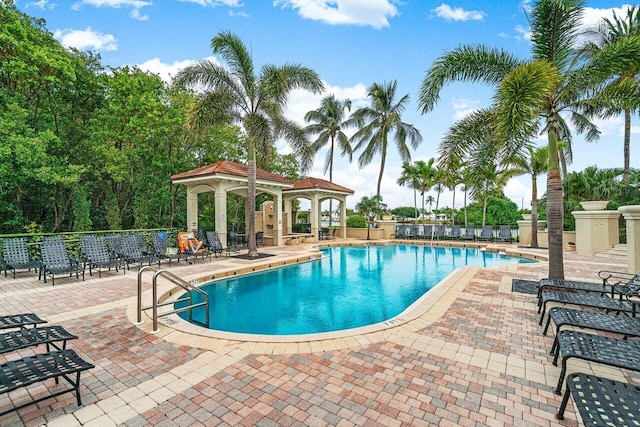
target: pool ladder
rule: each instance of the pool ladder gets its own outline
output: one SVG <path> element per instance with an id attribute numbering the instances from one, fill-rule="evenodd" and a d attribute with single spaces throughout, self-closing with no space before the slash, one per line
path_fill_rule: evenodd
<path id="1" fill-rule="evenodd" d="M 153 328 L 151 332 L 156 333 L 159 331 L 158 326 L 158 318 L 172 314 L 189 310 L 189 321 L 201 324 L 209 328 L 209 299 L 207 293 L 197 287 L 199 281 L 195 280 L 189 283 L 166 270 L 159 270 L 151 266 L 146 266 L 139 269 L 137 283 L 138 287 L 137 300 L 137 325 L 143 324 L 142 315 L 143 310 L 152 309 Z M 159 302 L 157 289 L 158 279 L 162 277 L 186 291 L 186 295 L 176 300 L 172 300 L 164 302 Z M 150 271 L 154 272 L 152 283 L 152 304 L 148 306 L 143 306 L 142 301 L 142 276 L 146 271 Z M 205 306 L 205 323 L 193 319 L 192 314 L 193 309 L 201 306 Z M 170 305 L 186 301 L 188 302 L 186 306 L 168 311 L 158 314 L 158 307 Z M 204 298 L 204 301 L 195 303 L 193 301 L 193 297 L 194 293 L 199 294 Z"/>

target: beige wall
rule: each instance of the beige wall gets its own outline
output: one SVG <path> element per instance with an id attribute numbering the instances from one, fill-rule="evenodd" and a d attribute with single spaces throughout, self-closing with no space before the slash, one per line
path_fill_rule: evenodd
<path id="1" fill-rule="evenodd" d="M 367 228 L 347 228 L 347 238 L 367 239 Z M 371 240 L 379 240 L 385 238 L 385 230 L 381 228 L 370 228 L 369 231 L 369 236 Z"/>

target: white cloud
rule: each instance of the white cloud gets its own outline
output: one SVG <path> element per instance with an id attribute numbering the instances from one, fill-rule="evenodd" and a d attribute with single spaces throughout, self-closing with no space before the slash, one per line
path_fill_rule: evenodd
<path id="1" fill-rule="evenodd" d="M 530 41 L 532 38 L 532 33 L 530 29 L 527 29 L 519 25 L 518 24 L 515 28 L 516 36 L 514 37 L 518 40 L 523 40 Z"/>
<path id="2" fill-rule="evenodd" d="M 379 29 L 389 26 L 388 18 L 392 18 L 399 12 L 395 6 L 398 0 L 274 0 L 272 5 L 287 8 L 297 9 L 300 16 L 307 19 L 320 21 L 332 25 L 353 25 L 370 26 L 374 28 Z"/>
<path id="3" fill-rule="evenodd" d="M 623 17 L 627 14 L 627 9 L 631 8 L 632 6 L 628 4 L 623 4 L 622 6 L 614 8 L 602 9 L 593 8 L 589 7 L 584 8 L 583 16 L 582 21 L 582 26 L 581 30 L 592 29 L 598 26 L 599 22 L 604 18 L 612 19 L 614 12 L 619 17 Z"/>
<path id="4" fill-rule="evenodd" d="M 182 2 L 195 3 L 202 6 L 210 6 L 214 7 L 218 6 L 241 7 L 242 3 L 238 0 L 178 0 Z"/>
<path id="5" fill-rule="evenodd" d="M 72 9 L 79 10 L 83 4 L 90 5 L 96 7 L 125 8 L 131 8 L 132 10 L 130 14 L 131 17 L 138 20 L 145 21 L 149 19 L 148 15 L 144 14 L 141 14 L 141 8 L 152 5 L 152 1 L 134 0 L 81 0 L 72 6 Z"/>
<path id="6" fill-rule="evenodd" d="M 191 60 L 175 61 L 170 64 L 164 63 L 157 57 L 148 60 L 141 64 L 136 65 L 142 70 L 150 72 L 159 75 L 165 82 L 170 83 L 172 78 L 182 69 L 195 63 L 195 60 Z"/>
<path id="7" fill-rule="evenodd" d="M 79 50 L 86 50 L 88 49 L 102 51 L 113 51 L 117 49 L 117 41 L 114 36 L 110 34 L 106 34 L 94 31 L 89 26 L 84 30 L 67 29 L 61 30 L 56 30 L 53 35 L 56 39 L 60 41 L 63 46 L 75 48 Z"/>
<path id="8" fill-rule="evenodd" d="M 30 7 L 35 7 L 39 8 L 43 10 L 51 10 L 53 9 L 58 5 L 54 3 L 50 3 L 49 0 L 38 0 L 40 1 L 35 1 L 27 3 L 27 8 Z"/>
<path id="9" fill-rule="evenodd" d="M 464 118 L 473 112 L 479 109 L 479 104 L 482 103 L 478 100 L 467 99 L 461 98 L 452 98 L 451 101 L 452 106 L 455 111 L 454 116 L 454 120 L 458 121 Z"/>
<path id="10" fill-rule="evenodd" d="M 455 8 L 443 3 L 443 4 L 430 11 L 435 14 L 435 15 L 446 20 L 453 21 L 483 20 L 486 15 L 486 13 L 482 11 L 475 10 L 467 11 L 460 7 L 455 7 Z"/>

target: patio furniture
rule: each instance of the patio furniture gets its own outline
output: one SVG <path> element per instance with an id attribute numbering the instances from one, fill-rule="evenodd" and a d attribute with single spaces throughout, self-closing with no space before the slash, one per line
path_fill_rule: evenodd
<path id="1" fill-rule="evenodd" d="M 636 426 L 640 425 L 640 386 L 582 373 L 575 373 L 567 377 L 567 387 L 559 411 L 556 415 L 556 419 L 563 420 L 566 407 L 570 396 L 573 397 L 575 407 L 585 426 L 611 426 L 615 427 Z"/>
<path id="2" fill-rule="evenodd" d="M 0 366 L 0 394 L 4 394 L 35 383 L 39 383 L 54 377 L 57 385 L 60 377 L 67 381 L 72 387 L 56 391 L 43 397 L 14 406 L 7 410 L 0 412 L 1 416 L 47 399 L 71 392 L 75 392 L 78 406 L 82 405 L 80 393 L 80 372 L 93 368 L 93 364 L 87 362 L 81 358 L 72 350 L 64 350 L 40 354 L 6 362 Z M 23 392 L 23 398 L 30 395 Z M 75 373 L 75 380 L 72 378 Z"/>
<path id="3" fill-rule="evenodd" d="M 466 240 L 475 241 L 476 238 L 475 233 L 475 227 L 465 227 L 465 233 L 461 237 L 462 240 Z"/>
<path id="4" fill-rule="evenodd" d="M 152 250 L 154 255 L 160 260 L 167 260 L 170 266 L 173 260 L 175 260 L 179 263 L 181 256 L 178 248 L 169 248 L 168 236 L 166 232 L 161 232 L 153 235 L 152 238 Z"/>
<path id="5" fill-rule="evenodd" d="M 28 250 L 25 238 L 21 237 L 17 238 L 9 238 L 3 239 L 2 263 L 5 277 L 7 277 L 7 271 L 12 270 L 14 280 L 16 276 L 16 270 L 26 269 L 30 271 L 32 268 L 36 272 L 40 273 L 41 264 L 40 261 L 34 260 L 31 257 Z"/>
<path id="6" fill-rule="evenodd" d="M 432 233 L 433 229 L 432 225 L 424 225 L 419 229 L 417 230 L 416 234 L 416 238 L 421 239 L 427 239 L 431 238 Z"/>
<path id="7" fill-rule="evenodd" d="M 577 291 L 575 290 L 590 292 L 598 292 L 604 295 L 608 293 L 615 297 L 616 285 L 626 285 L 638 275 L 621 272 L 606 270 L 599 270 L 598 275 L 602 281 L 601 283 L 565 280 L 557 279 L 541 279 L 538 291 L 538 299 L 543 289 L 566 290 Z"/>
<path id="8" fill-rule="evenodd" d="M 630 337 L 640 337 L 640 319 L 608 314 L 586 310 L 577 310 L 560 307 L 555 307 L 550 309 L 548 319 L 542 335 L 546 335 L 552 319 L 556 329 L 555 336 L 551 351 L 552 356 L 557 351 L 558 341 L 558 335 L 562 326 L 570 326 L 623 335 L 623 339 Z"/>
<path id="9" fill-rule="evenodd" d="M 69 333 L 61 326 L 47 326 L 49 327 L 31 328 L 25 328 L 0 334 L 0 354 L 9 352 L 42 344 L 46 344 L 48 353 L 51 345 L 58 350 L 64 350 L 68 340 L 76 339 L 78 337 Z M 56 344 L 58 342 L 63 342 L 61 347 Z"/>
<path id="10" fill-rule="evenodd" d="M 207 238 L 210 244 L 210 251 L 214 254 L 217 259 L 218 255 L 221 255 L 224 250 L 224 247 L 223 247 L 218 235 L 216 231 L 207 231 L 206 234 L 207 234 Z"/>
<path id="11" fill-rule="evenodd" d="M 102 269 L 107 269 L 109 272 L 113 267 L 117 273 L 119 267 L 122 267 L 124 274 L 126 270 L 121 259 L 115 255 L 111 254 L 104 239 L 98 238 L 93 235 L 88 235 L 84 236 L 80 236 L 79 241 L 82 253 L 83 253 L 85 266 L 89 266 L 90 277 L 94 268 L 98 269 L 99 278 L 101 278 Z"/>
<path id="12" fill-rule="evenodd" d="M 461 227 L 458 225 L 453 225 L 449 233 L 448 238 L 452 240 L 459 240 L 461 235 Z"/>
<path id="13" fill-rule="evenodd" d="M 435 239 L 439 240 L 443 238 L 445 234 L 445 226 L 443 225 L 435 225 L 433 229 L 432 234 L 430 233 L 427 238 Z"/>
<path id="14" fill-rule="evenodd" d="M 328 228 L 322 227 L 324 228 L 320 228 L 319 233 L 319 240 L 328 240 L 329 238 L 329 228 Z"/>
<path id="15" fill-rule="evenodd" d="M 149 265 L 157 263 L 160 266 L 160 259 L 154 254 L 143 251 L 145 248 L 141 247 L 141 240 L 139 235 L 134 234 L 130 235 L 123 236 L 121 243 L 120 254 L 126 263 L 128 269 L 130 269 L 130 264 L 137 263 L 139 268 L 145 263 Z"/>
<path id="16" fill-rule="evenodd" d="M 493 241 L 494 239 L 494 234 L 493 227 L 488 225 L 484 225 L 482 229 L 479 238 L 479 240 L 489 241 Z"/>
<path id="17" fill-rule="evenodd" d="M 207 256 L 210 258 L 211 254 L 207 249 L 203 247 L 203 243 L 195 238 L 194 232 L 178 232 L 178 245 L 180 254 L 186 259 L 193 258 L 194 260 L 200 257 L 203 259 Z"/>
<path id="18" fill-rule="evenodd" d="M 256 246 L 264 245 L 264 232 L 262 231 L 258 231 L 260 232 L 256 232 L 255 236 Z M 327 234 L 326 239 L 329 239 L 329 231 L 327 228 Z"/>
<path id="19" fill-rule="evenodd" d="M 78 280 L 81 273 L 83 282 L 85 272 L 84 265 L 80 260 L 70 257 L 64 242 L 60 237 L 45 237 L 41 245 L 42 268 L 44 281 L 45 284 L 47 280 L 47 275 L 50 275 L 52 279 L 52 285 L 55 285 L 55 275 L 68 274 L 70 278 L 75 274 Z"/>
<path id="20" fill-rule="evenodd" d="M 558 359 L 562 353 L 561 371 L 555 393 L 560 395 L 563 381 L 566 373 L 568 360 L 574 358 L 605 365 L 635 371 L 640 371 L 640 342 L 618 339 L 570 330 L 561 330 L 558 335 L 558 350 L 554 356 L 553 363 L 556 367 Z"/>
<path id="21" fill-rule="evenodd" d="M 544 316 L 546 311 L 546 306 L 548 302 L 555 302 L 595 308 L 608 311 L 613 311 L 619 313 L 631 314 L 631 317 L 636 317 L 640 302 L 638 299 L 640 292 L 640 280 L 630 281 L 628 285 L 622 285 L 618 287 L 619 297 L 615 298 L 587 293 L 580 291 L 573 293 L 551 290 L 542 291 L 541 296 L 538 302 L 538 311 L 541 315 L 538 325 L 542 325 Z"/>
<path id="22" fill-rule="evenodd" d="M 48 322 L 41 319 L 34 313 L 23 313 L 21 314 L 16 314 L 10 315 L 0 316 L 0 329 L 23 328 L 30 326 L 36 327 L 39 324 L 43 324 Z"/>
<path id="23" fill-rule="evenodd" d="M 511 227 L 507 225 L 500 225 L 499 228 L 497 236 L 497 240 L 503 242 L 508 242 L 510 243 L 514 241 L 512 234 Z"/>

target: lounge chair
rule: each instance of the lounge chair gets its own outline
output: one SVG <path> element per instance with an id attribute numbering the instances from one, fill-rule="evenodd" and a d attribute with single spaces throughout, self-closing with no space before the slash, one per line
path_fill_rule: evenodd
<path id="1" fill-rule="evenodd" d="M 609 294 L 613 297 L 617 286 L 627 284 L 637 276 L 629 273 L 606 270 L 602 270 L 597 273 L 602 283 L 563 280 L 559 279 L 541 279 L 538 289 L 538 299 L 542 291 L 548 289 L 575 291 L 598 292 L 602 294 Z"/>
<path id="2" fill-rule="evenodd" d="M 260 231 L 255 233 L 255 237 L 256 245 L 257 247 L 261 245 L 264 246 L 264 232 L 262 231 Z M 329 229 L 327 229 L 326 236 L 326 240 L 330 239 Z"/>
<path id="3" fill-rule="evenodd" d="M 461 227 L 458 225 L 453 225 L 449 233 L 448 238 L 452 240 L 459 240 L 461 235 Z"/>
<path id="4" fill-rule="evenodd" d="M 69 333 L 61 326 L 46 326 L 48 327 L 30 328 L 25 328 L 0 334 L 0 354 L 35 346 L 42 344 L 46 344 L 47 348 L 48 353 L 51 346 L 59 350 L 64 350 L 68 340 L 77 339 L 77 336 Z M 62 342 L 61 346 L 57 345 L 58 342 Z"/>
<path id="5" fill-rule="evenodd" d="M 207 234 L 207 238 L 210 244 L 210 251 L 214 254 L 217 259 L 218 255 L 221 255 L 224 250 L 224 247 L 223 247 L 218 235 L 216 231 L 207 231 L 206 234 Z"/>
<path id="6" fill-rule="evenodd" d="M 44 282 L 45 284 L 47 280 L 47 275 L 50 275 L 52 279 L 52 285 L 55 285 L 55 275 L 66 274 L 70 277 L 75 273 L 77 280 L 82 275 L 83 282 L 85 273 L 84 264 L 78 259 L 70 257 L 64 242 L 60 237 L 45 237 L 41 245 L 42 267 Z"/>
<path id="7" fill-rule="evenodd" d="M 18 328 L 22 329 L 30 326 L 37 327 L 37 325 L 47 323 L 47 321 L 40 318 L 34 313 L 22 313 L 20 314 L 16 314 L 10 315 L 0 316 L 0 329 L 7 329 Z"/>
<path id="8" fill-rule="evenodd" d="M 514 239 L 512 235 L 512 231 L 510 226 L 506 225 L 500 225 L 499 228 L 497 236 L 497 240 L 503 242 L 507 242 L 511 243 Z"/>
<path id="9" fill-rule="evenodd" d="M 203 247 L 203 242 L 197 240 L 193 232 L 179 232 L 177 237 L 179 250 L 183 257 L 187 259 L 191 257 L 197 260 L 197 257 L 201 257 L 204 259 L 205 256 L 211 257 L 210 253 L 207 249 Z"/>
<path id="10" fill-rule="evenodd" d="M 56 391 L 43 397 L 20 404 L 14 404 L 10 409 L 0 412 L 1 416 L 47 399 L 71 392 L 75 392 L 78 406 L 82 405 L 80 393 L 80 373 L 95 366 L 83 360 L 72 350 L 66 350 L 49 352 L 6 362 L 0 366 L 0 394 L 8 393 L 14 390 L 47 380 L 54 377 L 57 385 L 60 376 L 71 385 L 71 388 L 60 390 L 56 387 Z M 24 393 L 22 399 L 31 395 Z M 72 379 L 75 373 L 75 380 Z"/>
<path id="11" fill-rule="evenodd" d="M 561 353 L 562 357 L 561 364 L 561 371 L 555 393 L 560 395 L 562 386 L 567 368 L 567 361 L 571 358 L 575 358 L 594 363 L 635 371 L 640 371 L 640 342 L 618 339 L 570 330 L 562 330 L 558 336 L 558 350 L 554 357 L 553 364 L 556 366 Z"/>
<path id="12" fill-rule="evenodd" d="M 614 426 L 619 427 L 640 425 L 640 386 L 626 383 L 583 373 L 575 373 L 568 376 L 566 381 L 567 387 L 556 418 L 560 420 L 564 420 L 564 414 L 570 394 L 573 398 L 575 406 L 585 426 Z"/>
<path id="13" fill-rule="evenodd" d="M 640 279 L 634 279 L 627 284 L 617 286 L 616 291 L 619 294 L 614 298 L 602 295 L 595 295 L 591 293 L 578 291 L 574 293 L 552 290 L 548 290 L 542 291 L 541 296 L 538 302 L 538 310 L 541 314 L 539 325 L 542 325 L 548 302 L 554 302 L 596 308 L 603 310 L 629 314 L 635 318 L 640 306 Z"/>
<path id="14" fill-rule="evenodd" d="M 104 239 L 91 235 L 80 236 L 79 241 L 82 253 L 83 253 L 85 266 L 89 266 L 90 277 L 94 268 L 98 269 L 99 277 L 100 279 L 102 268 L 110 271 L 112 267 L 117 272 L 120 267 L 126 273 L 122 260 L 118 257 L 111 254 Z"/>
<path id="15" fill-rule="evenodd" d="M 486 225 L 482 228 L 479 238 L 479 240 L 489 241 L 493 241 L 494 239 L 494 231 L 492 226 Z"/>
<path id="16" fill-rule="evenodd" d="M 329 228 L 322 227 L 319 231 L 319 240 L 328 240 L 329 238 Z"/>
<path id="17" fill-rule="evenodd" d="M 431 225 L 423 225 L 417 232 L 416 237 L 420 239 L 430 239 L 432 235 L 433 230 L 433 226 Z"/>
<path id="18" fill-rule="evenodd" d="M 123 237 L 121 242 L 120 255 L 125 261 L 128 269 L 130 268 L 130 264 L 135 263 L 140 267 L 144 264 L 152 265 L 156 263 L 160 266 L 160 259 L 155 254 L 147 252 L 146 247 L 141 247 L 141 242 L 140 235 L 132 234 L 134 235 L 128 235 Z"/>
<path id="19" fill-rule="evenodd" d="M 9 238 L 3 239 L 3 244 L 2 261 L 5 277 L 7 277 L 7 271 L 12 270 L 14 280 L 16 276 L 16 270 L 21 269 L 19 270 L 25 269 L 29 270 L 34 269 L 34 271 L 39 273 L 41 266 L 40 261 L 33 260 L 30 255 L 27 246 L 25 238 L 19 237 L 21 238 Z"/>
<path id="20" fill-rule="evenodd" d="M 551 351 L 552 356 L 557 351 L 558 343 L 558 337 L 561 327 L 568 326 L 623 335 L 623 339 L 630 337 L 640 337 L 640 319 L 586 310 L 578 310 L 561 307 L 554 307 L 549 310 L 548 319 L 542 335 L 547 335 L 548 329 L 552 320 L 556 328 L 555 336 Z"/>
<path id="21" fill-rule="evenodd" d="M 429 236 L 430 238 L 439 240 L 443 238 L 444 238 L 445 232 L 445 226 L 443 225 L 435 225 L 433 230 L 433 234 Z"/>
<path id="22" fill-rule="evenodd" d="M 152 235 L 152 250 L 155 256 L 159 259 L 168 261 L 169 266 L 174 259 L 179 263 L 180 259 L 182 255 L 179 252 L 179 248 L 174 247 L 174 248 L 169 247 L 168 236 L 166 232 L 162 232 Z"/>
<path id="23" fill-rule="evenodd" d="M 465 229 L 465 233 L 461 237 L 462 240 L 466 240 L 475 241 L 476 238 L 475 233 L 475 227 L 466 227 Z"/>

